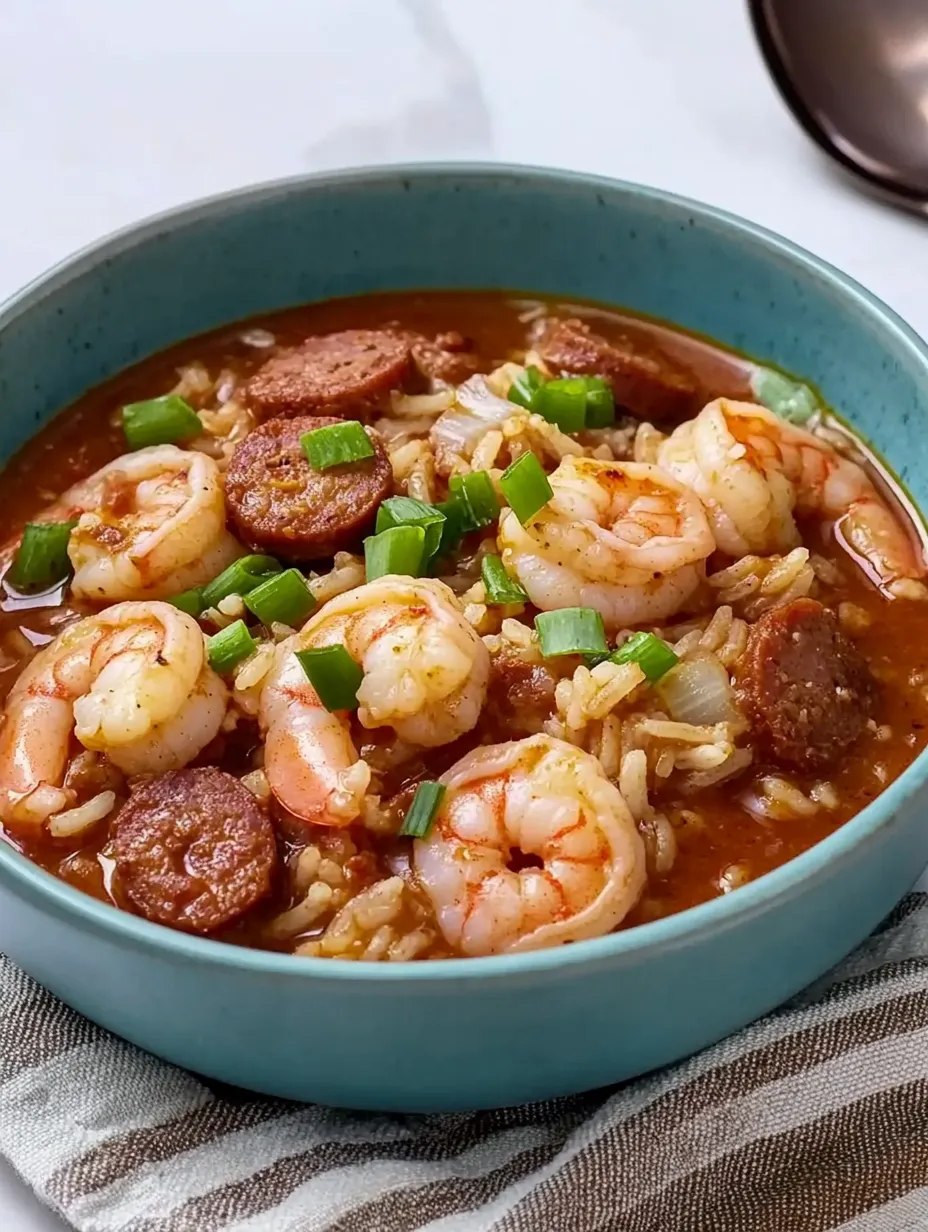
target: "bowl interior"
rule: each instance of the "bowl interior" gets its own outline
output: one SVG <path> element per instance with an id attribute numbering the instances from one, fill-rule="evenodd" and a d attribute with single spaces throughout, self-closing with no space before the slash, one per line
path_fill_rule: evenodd
<path id="1" fill-rule="evenodd" d="M 808 378 L 886 459 L 918 503 L 928 509 L 928 356 L 922 343 L 898 318 L 850 280 L 775 236 L 709 208 L 649 190 L 594 178 L 522 168 L 453 166 L 374 170 L 314 177 L 233 194 L 162 216 L 99 244 L 26 289 L 0 312 L 0 457 L 8 457 L 52 414 L 116 371 L 178 340 L 245 317 L 327 297 L 401 288 L 502 288 L 605 301 L 666 319 Z M 683 913 L 693 923 L 719 921 L 759 907 L 768 896 L 796 888 L 804 877 L 873 830 L 926 778 L 925 754 L 893 787 L 846 827 L 809 853 L 729 897 Z M 571 955 L 468 961 L 469 969 L 573 960 L 579 948 L 636 947 L 651 937 L 670 939 L 690 926 L 687 918 L 674 917 L 571 949 Z M 187 951 L 234 949 L 171 934 L 128 916 L 116 926 Z M 248 955 L 237 950 L 228 961 L 278 966 L 279 955 Z M 76 903 L 79 893 L 57 883 L 48 889 L 60 905 Z M 88 900 L 77 909 L 101 919 L 118 915 Z M 0 843 L 0 863 L 22 863 Z M 52 882 L 32 866 L 18 875 Z M 363 975 L 379 978 L 371 963 Z"/>
<path id="2" fill-rule="evenodd" d="M 775 236 L 706 207 L 641 188 L 591 178 L 523 169 L 451 167 L 377 170 L 311 178 L 233 194 L 155 219 L 106 241 L 28 289 L 0 314 L 0 453 L 7 456 L 48 416 L 119 369 L 185 337 L 258 313 L 334 296 L 407 288 L 505 288 L 599 300 L 667 319 L 811 379 L 910 484 L 917 501 L 928 478 L 928 440 L 920 427 L 928 405 L 928 368 L 911 332 L 853 283 Z"/>

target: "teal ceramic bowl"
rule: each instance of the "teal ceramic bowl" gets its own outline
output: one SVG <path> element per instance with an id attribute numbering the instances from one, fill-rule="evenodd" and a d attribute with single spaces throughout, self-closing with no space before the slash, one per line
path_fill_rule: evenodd
<path id="1" fill-rule="evenodd" d="M 928 864 L 928 829 L 924 815 L 928 755 L 923 754 L 905 774 L 849 824 L 796 860 L 724 898 L 616 935 L 538 953 L 393 966 L 291 958 L 185 936 L 105 906 L 57 881 L 0 843 L 0 948 L 51 991 L 95 1021 L 161 1057 L 208 1076 L 266 1093 L 363 1109 L 427 1111 L 499 1106 L 573 1092 L 624 1079 L 691 1054 L 776 1006 L 831 967 L 874 928 Z M 372 170 L 307 178 L 223 196 L 143 223 L 74 258 L 20 294 L 0 312 L 0 450 L 7 456 L 56 410 L 123 367 L 182 338 L 247 316 L 326 297 L 399 288 L 514 288 L 611 302 L 669 319 L 810 378 L 886 457 L 922 507 L 928 508 L 928 349 L 893 313 L 845 276 L 776 236 L 713 209 L 632 185 L 550 171 L 492 166 L 443 166 Z"/>

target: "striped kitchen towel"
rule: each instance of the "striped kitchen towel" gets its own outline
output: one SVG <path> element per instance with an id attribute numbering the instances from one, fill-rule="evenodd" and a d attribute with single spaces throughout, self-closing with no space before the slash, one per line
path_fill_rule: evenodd
<path id="1" fill-rule="evenodd" d="M 361 1115 L 258 1098 L 201 1081 L 121 1042 L 58 1003 L 7 962 L 0 965 L 0 1147 L 36 1192 L 82 1232 L 412 1232 L 814 1232 L 891 1232 L 928 1228 L 928 894 L 911 894 L 872 938 L 835 971 L 784 1008 L 691 1060 L 618 1088 L 490 1113 L 424 1116 Z"/>

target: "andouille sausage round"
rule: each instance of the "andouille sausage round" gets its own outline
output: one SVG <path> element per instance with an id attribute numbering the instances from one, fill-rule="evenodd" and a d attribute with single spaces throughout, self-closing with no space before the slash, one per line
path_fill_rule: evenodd
<path id="1" fill-rule="evenodd" d="M 309 337 L 302 343 L 272 357 L 251 377 L 245 388 L 246 401 L 260 418 L 325 414 L 343 417 L 359 417 L 381 403 L 391 390 L 402 386 L 413 369 L 410 340 L 393 330 L 350 329 L 330 334 Z"/>
<path id="2" fill-rule="evenodd" d="M 111 847 L 121 888 L 145 919 L 188 932 L 202 934 L 214 932 L 245 914 L 269 892 L 277 855 L 274 832 L 266 813 L 237 778 L 212 766 L 168 772 L 139 782 L 113 822 Z"/>
<path id="3" fill-rule="evenodd" d="M 831 765 L 858 739 L 876 703 L 877 685 L 863 657 L 851 641 L 840 631 L 834 613 L 815 600 L 802 598 L 764 614 L 750 629 L 747 647 L 736 670 L 738 692 L 753 725 L 756 740 L 774 761 L 787 767 L 814 771 Z"/>
<path id="4" fill-rule="evenodd" d="M 304 433 L 341 422 L 337 417 L 305 417 L 272 419 L 257 427 L 236 446 L 225 476 L 225 491 L 228 514 L 239 536 L 248 546 L 296 563 L 324 559 L 338 551 L 358 548 L 364 535 L 373 529 L 378 505 L 393 492 L 393 469 L 377 434 L 366 428 L 375 456 L 322 471 L 313 470 L 299 443 Z"/>

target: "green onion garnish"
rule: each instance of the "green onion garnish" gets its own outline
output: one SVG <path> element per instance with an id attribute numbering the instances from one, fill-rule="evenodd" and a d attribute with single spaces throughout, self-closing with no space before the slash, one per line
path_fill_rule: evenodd
<path id="1" fill-rule="evenodd" d="M 425 552 L 426 532 L 422 526 L 401 525 L 364 539 L 366 578 L 369 582 L 386 575 L 397 575 L 413 577 L 421 577 L 426 559 Z"/>
<path id="2" fill-rule="evenodd" d="M 315 471 L 323 471 L 335 466 L 352 463 L 375 456 L 375 451 L 370 439 L 361 424 L 354 420 L 347 420 L 314 430 L 300 436 L 300 444 L 306 457 Z"/>
<path id="3" fill-rule="evenodd" d="M 624 644 L 607 657 L 609 661 L 621 664 L 631 662 L 637 663 L 649 681 L 654 684 L 679 662 L 678 656 L 663 640 L 648 632 L 636 632 Z"/>
<path id="4" fill-rule="evenodd" d="M 280 572 L 282 566 L 275 558 L 265 555 L 246 555 L 232 564 L 204 587 L 202 593 L 204 608 L 216 607 L 222 599 L 234 594 L 244 596 L 270 576 Z"/>
<path id="5" fill-rule="evenodd" d="M 587 404 L 587 387 L 585 377 L 571 377 L 553 380 L 546 383 L 537 391 L 532 404 L 532 410 L 549 422 L 555 424 L 563 433 L 578 433 L 586 426 Z"/>
<path id="6" fill-rule="evenodd" d="M 323 706 L 329 711 L 357 709 L 357 692 L 363 680 L 363 670 L 342 645 L 332 645 L 315 649 L 296 651 L 296 656 L 307 678 L 317 694 Z"/>
<path id="7" fill-rule="evenodd" d="M 454 476 L 449 482 L 449 490 L 453 497 L 463 502 L 470 516 L 469 520 L 472 524 L 467 529 L 478 529 L 491 524 L 498 518 L 500 505 L 491 479 L 487 471 L 476 471 L 463 476 Z"/>
<path id="8" fill-rule="evenodd" d="M 72 570 L 67 550 L 71 532 L 77 524 L 77 520 L 63 522 L 27 523 L 24 529 L 21 542 L 6 578 L 14 588 L 20 591 L 44 589 L 67 578 Z"/>
<path id="9" fill-rule="evenodd" d="M 425 554 L 428 559 L 434 556 L 439 549 L 446 520 L 444 513 L 433 505 L 405 496 L 397 496 L 384 500 L 378 510 L 375 529 L 377 533 L 402 525 L 412 525 L 421 526 L 425 532 Z"/>
<path id="10" fill-rule="evenodd" d="M 527 452 L 521 456 L 506 469 L 500 479 L 500 486 L 508 503 L 523 526 L 546 505 L 553 495 L 553 490 L 539 461 L 533 453 Z"/>
<path id="11" fill-rule="evenodd" d="M 198 617 L 206 606 L 203 602 L 203 588 L 196 587 L 171 597 L 167 601 L 180 610 L 194 617 Z"/>
<path id="12" fill-rule="evenodd" d="M 545 381 L 536 367 L 528 368 L 515 379 L 510 387 L 508 399 L 555 424 L 565 433 L 575 433 L 587 428 L 605 428 L 615 423 L 615 404 L 611 387 L 603 378 L 595 376 L 566 377 Z"/>
<path id="13" fill-rule="evenodd" d="M 424 781 L 419 783 L 409 809 L 399 831 L 399 835 L 417 838 L 426 838 L 439 811 L 446 790 L 445 785 L 435 781 Z"/>
<path id="14" fill-rule="evenodd" d="M 524 603 L 528 601 L 528 595 L 520 584 L 508 575 L 499 556 L 487 555 L 481 560 L 481 569 L 487 603 L 504 605 Z"/>
<path id="15" fill-rule="evenodd" d="M 543 378 L 537 366 L 531 365 L 523 370 L 511 383 L 507 396 L 508 400 L 526 409 L 533 409 L 534 396 L 544 383 Z"/>
<path id="16" fill-rule="evenodd" d="M 608 650 L 602 616 L 595 608 L 575 607 L 540 613 L 534 619 L 542 655 L 547 658 L 570 654 L 599 655 Z"/>
<path id="17" fill-rule="evenodd" d="M 245 606 L 267 627 L 276 622 L 293 627 L 300 626 L 316 605 L 316 600 L 299 571 L 293 567 L 272 576 L 249 591 L 244 597 Z"/>
<path id="18" fill-rule="evenodd" d="M 791 423 L 804 426 L 819 409 L 819 403 L 814 391 L 804 384 L 797 382 L 777 371 L 765 368 L 757 368 L 753 373 L 750 384 L 753 397 L 779 417 Z"/>
<path id="19" fill-rule="evenodd" d="M 586 428 L 592 429 L 611 427 L 615 421 L 615 403 L 612 388 L 603 378 L 593 376 L 585 377 L 586 385 Z"/>
<path id="20" fill-rule="evenodd" d="M 122 427 L 128 444 L 132 450 L 160 444 L 174 443 L 197 436 L 203 431 L 199 417 L 185 400 L 176 394 L 169 394 L 161 397 L 126 405 L 122 409 Z"/>
<path id="21" fill-rule="evenodd" d="M 207 639 L 207 647 L 210 666 L 219 674 L 227 674 L 240 662 L 255 652 L 257 645 L 241 618 Z"/>
<path id="22" fill-rule="evenodd" d="M 471 513 L 464 501 L 457 498 L 453 498 L 446 502 L 439 503 L 436 508 L 443 516 L 445 520 L 439 545 L 436 555 L 440 557 L 455 549 L 460 543 L 463 537 L 470 528 Z"/>
<path id="23" fill-rule="evenodd" d="M 454 476 L 449 481 L 449 500 L 456 503 L 458 510 L 458 519 L 464 532 L 468 533 L 477 529 L 477 522 L 469 503 L 464 494 L 462 477 Z"/>

